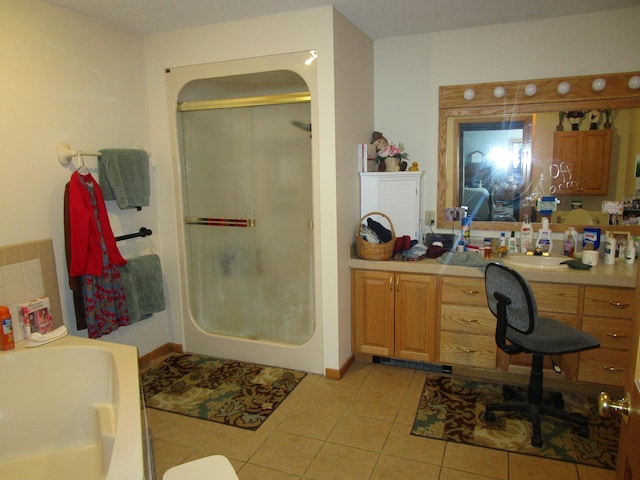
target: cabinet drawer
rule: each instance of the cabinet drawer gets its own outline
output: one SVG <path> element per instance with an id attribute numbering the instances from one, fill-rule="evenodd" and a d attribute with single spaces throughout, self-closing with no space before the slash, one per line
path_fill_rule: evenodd
<path id="1" fill-rule="evenodd" d="M 595 336 L 600 340 L 602 348 L 610 348 L 627 350 L 630 346 L 631 334 L 631 321 L 622 319 L 591 317 L 585 316 L 583 319 L 582 330 Z"/>
<path id="2" fill-rule="evenodd" d="M 485 290 L 484 279 L 480 278 L 452 277 L 442 277 L 442 286 L 441 301 L 444 303 L 452 303 L 458 305 L 464 305 L 487 306 L 487 302 Z"/>
<path id="3" fill-rule="evenodd" d="M 441 322 L 440 327 L 441 331 L 456 332 L 466 334 L 494 335 L 496 326 L 496 319 L 491 312 L 488 307 L 483 307 L 443 304 L 441 306 Z"/>
<path id="4" fill-rule="evenodd" d="M 579 288 L 577 285 L 554 284 L 546 283 L 530 282 L 531 288 L 534 294 L 538 310 L 548 312 L 570 313 L 574 314 L 578 311 Z"/>
<path id="5" fill-rule="evenodd" d="M 607 287 L 585 287 L 584 311 L 587 315 L 630 319 L 632 317 L 635 293 L 633 289 L 627 289 Z"/>
<path id="6" fill-rule="evenodd" d="M 440 341 L 440 363 L 466 365 L 477 367 L 484 367 L 495 368 L 496 364 L 496 346 L 494 337 L 490 336 L 461 334 L 452 332 L 442 331 Z"/>
<path id="7" fill-rule="evenodd" d="M 618 350 L 602 348 L 581 352 L 580 356 L 578 374 L 578 380 L 588 382 L 605 384 L 619 386 L 624 386 L 628 361 L 628 352 L 623 350 Z"/>

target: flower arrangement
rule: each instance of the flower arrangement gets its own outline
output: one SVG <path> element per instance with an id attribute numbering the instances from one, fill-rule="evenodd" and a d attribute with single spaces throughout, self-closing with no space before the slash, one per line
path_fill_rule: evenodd
<path id="1" fill-rule="evenodd" d="M 378 171 L 384 171 L 385 160 L 391 157 L 398 159 L 399 166 L 398 170 L 405 170 L 407 166 L 406 160 L 410 157 L 404 150 L 404 145 L 399 142 L 397 146 L 388 142 L 386 138 L 379 132 L 373 132 L 372 138 L 372 142 L 376 149 L 376 154 L 375 161 L 378 166 Z"/>

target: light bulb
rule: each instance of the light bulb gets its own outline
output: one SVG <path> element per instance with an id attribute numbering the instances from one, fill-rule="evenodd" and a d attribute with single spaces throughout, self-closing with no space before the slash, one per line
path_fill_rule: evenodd
<path id="1" fill-rule="evenodd" d="M 628 82 L 628 85 L 630 89 L 636 90 L 640 88 L 640 76 L 635 75 L 630 78 Z"/>
<path id="2" fill-rule="evenodd" d="M 568 93 L 570 89 L 570 84 L 566 81 L 562 81 L 564 82 L 560 82 L 557 87 L 557 90 L 559 94 L 564 95 Z"/>
<path id="3" fill-rule="evenodd" d="M 537 92 L 537 88 L 535 84 L 529 84 L 527 85 L 526 85 L 524 90 L 526 95 L 529 96 L 533 96 Z"/>
<path id="4" fill-rule="evenodd" d="M 475 96 L 475 91 L 471 88 L 469 88 L 465 90 L 463 94 L 464 98 L 468 101 L 472 100 Z"/>
<path id="5" fill-rule="evenodd" d="M 606 81 L 602 78 L 596 78 L 592 83 L 592 87 L 594 91 L 601 91 L 605 88 L 606 84 Z"/>
<path id="6" fill-rule="evenodd" d="M 504 97 L 505 93 L 505 88 L 501 86 L 498 86 L 497 88 L 496 86 L 493 92 L 494 97 L 498 99 Z"/>

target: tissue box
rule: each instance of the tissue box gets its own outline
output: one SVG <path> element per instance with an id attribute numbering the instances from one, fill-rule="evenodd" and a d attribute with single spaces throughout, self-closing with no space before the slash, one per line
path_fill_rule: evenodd
<path id="1" fill-rule="evenodd" d="M 53 324 L 50 309 L 50 302 L 48 297 L 42 297 L 28 301 L 18 307 L 18 316 L 22 330 L 24 339 L 27 340 L 35 332 L 44 334 L 53 330 Z"/>

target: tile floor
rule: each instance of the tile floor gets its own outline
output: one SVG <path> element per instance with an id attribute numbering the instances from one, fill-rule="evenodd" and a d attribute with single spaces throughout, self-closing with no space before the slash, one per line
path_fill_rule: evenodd
<path id="1" fill-rule="evenodd" d="M 461 480 L 548 480 L 614 480 L 615 473 L 607 470 L 419 437 L 410 434 L 426 372 L 356 361 L 341 381 L 331 380 L 310 373 L 257 431 L 250 431 L 147 408 L 153 444 L 157 480 L 172 466 L 209 455 L 220 454 L 229 458 L 241 480 L 371 480 L 390 479 Z"/>

